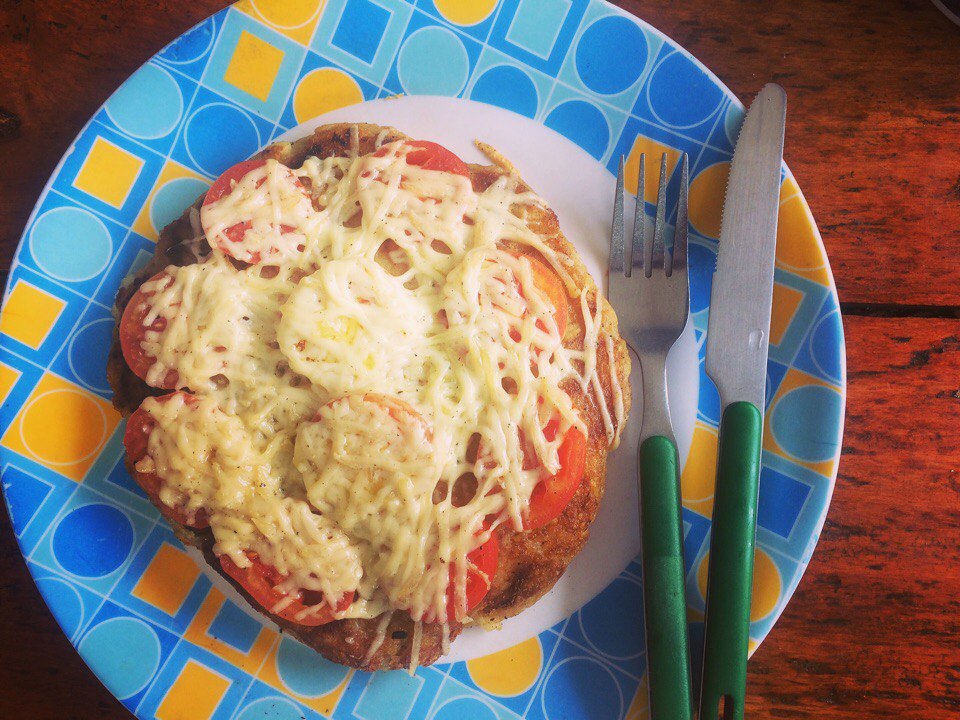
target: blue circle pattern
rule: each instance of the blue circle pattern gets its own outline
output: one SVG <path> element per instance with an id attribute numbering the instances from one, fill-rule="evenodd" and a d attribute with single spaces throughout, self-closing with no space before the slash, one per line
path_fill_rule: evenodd
<path id="1" fill-rule="evenodd" d="M 317 655 L 314 651 L 291 639 L 285 637 L 278 648 L 277 663 L 279 674 L 285 685 L 299 695 L 306 697 L 318 697 L 333 691 L 346 676 L 349 671 L 347 667 L 333 663 Z"/>
<path id="2" fill-rule="evenodd" d="M 111 344 L 114 322 L 111 318 L 103 318 L 87 324 L 79 329 L 71 341 L 68 348 L 68 356 L 70 367 L 79 380 L 85 385 L 96 392 L 109 392 L 110 388 L 107 378 L 105 365 L 100 359 L 99 353 Z"/>
<path id="3" fill-rule="evenodd" d="M 112 506 L 101 504 L 88 504 L 72 510 L 62 519 L 54 531 L 52 543 L 54 555 L 63 569 L 77 576 L 91 578 L 106 576 L 118 569 L 128 557 L 133 545 L 133 528 L 130 521 L 123 512 Z"/>
<path id="4" fill-rule="evenodd" d="M 642 601 L 642 591 L 639 583 L 621 577 L 616 579 L 599 595 L 578 611 L 581 625 L 586 639 L 605 657 L 616 659 L 626 659 L 639 656 L 642 652 L 644 636 L 642 615 L 638 612 L 623 618 L 622 607 L 640 608 Z M 614 623 L 610 622 L 611 617 L 622 617 L 622 621 Z"/>
<path id="5" fill-rule="evenodd" d="M 195 178 L 184 177 L 174 179 L 164 184 L 155 194 L 150 210 L 151 223 L 158 232 L 169 223 L 176 219 L 202 194 L 207 190 L 208 184 Z"/>
<path id="6" fill-rule="evenodd" d="M 215 103 L 203 106 L 188 120 L 184 137 L 188 152 L 196 164 L 202 171 L 214 176 L 218 175 L 235 163 L 248 157 L 258 150 L 261 144 L 260 134 L 252 119 L 244 112 L 235 106 L 224 103 Z"/>
<path id="7" fill-rule="evenodd" d="M 779 444 L 794 457 L 809 462 L 824 462 L 834 457 L 837 449 L 840 424 L 842 419 L 842 399 L 839 393 L 830 388 L 814 385 L 807 385 L 793 390 L 782 396 L 772 410 L 770 422 L 773 434 Z"/>
<path id="8" fill-rule="evenodd" d="M 597 159 L 601 158 L 606 151 L 610 138 L 609 124 L 603 114 L 596 106 L 584 101 L 572 100 L 555 107 L 546 118 L 544 124 L 571 140 Z"/>
<path id="9" fill-rule="evenodd" d="M 32 255 L 39 268 L 51 276 L 62 281 L 74 282 L 89 279 L 100 273 L 108 264 L 113 251 L 112 243 L 109 232 L 101 220 L 88 211 L 73 207 L 60 207 L 47 212 L 37 219 L 30 233 L 29 246 Z"/>
<path id="10" fill-rule="evenodd" d="M 83 621 L 84 610 L 82 601 L 76 589 L 66 581 L 58 578 L 46 577 L 37 579 L 36 583 L 45 601 L 52 611 L 61 627 L 68 637 L 73 637 Z"/>
<path id="11" fill-rule="evenodd" d="M 531 118 L 535 116 L 538 108 L 538 92 L 533 80 L 525 72 L 514 66 L 503 65 L 489 69 L 476 81 L 470 94 L 471 99 L 507 109 Z"/>
<path id="12" fill-rule="evenodd" d="M 843 330 L 839 311 L 834 311 L 819 320 L 813 330 L 810 340 L 810 353 L 818 369 L 831 379 L 839 383 L 842 378 L 842 367 L 841 358 L 836 352 L 836 348 L 842 342 Z"/>
<path id="13" fill-rule="evenodd" d="M 723 92 L 710 77 L 680 52 L 674 52 L 666 57 L 654 68 L 650 82 L 647 88 L 647 96 L 650 107 L 655 116 L 670 128 L 681 129 L 692 127 L 703 123 L 715 113 L 723 98 Z M 651 92 L 654 87 L 673 88 L 672 92 Z"/>
<path id="14" fill-rule="evenodd" d="M 144 688 L 157 670 L 160 659 L 160 643 L 155 631 L 143 621 L 128 617 L 114 617 L 103 622 L 91 629 L 77 646 L 79 651 L 107 688 L 121 700 L 130 697 Z"/>
<path id="15" fill-rule="evenodd" d="M 498 720 L 498 715 L 494 710 L 480 699 L 472 697 L 461 697 L 448 702 L 440 707 L 431 720 Z"/>
<path id="16" fill-rule="evenodd" d="M 460 39 L 452 32 L 444 28 L 434 27 L 419 30 L 409 37 L 401 48 L 397 61 L 397 70 L 400 82 L 405 92 L 412 95 L 438 95 L 453 96 L 458 95 L 466 83 L 469 73 L 469 60 L 466 49 Z"/>
<path id="17" fill-rule="evenodd" d="M 586 87 L 600 94 L 611 95 L 625 91 L 639 79 L 645 67 L 649 51 L 643 31 L 632 20 L 616 15 L 603 18 L 590 25 L 579 40 L 576 52 L 576 66 L 578 74 Z"/>
<path id="18" fill-rule="evenodd" d="M 279 696 L 274 696 L 260 699 L 250 704 L 237 716 L 236 720 L 303 720 L 304 716 L 300 709 L 289 700 Z"/>
<path id="19" fill-rule="evenodd" d="M 547 717 L 556 719 L 568 717 L 585 718 L 620 718 L 623 710 L 623 703 L 620 689 L 611 672 L 598 661 L 585 658 L 572 658 L 557 665 L 546 680 L 542 694 L 543 711 Z"/>
<path id="20" fill-rule="evenodd" d="M 105 105 L 106 112 L 119 129 L 134 137 L 142 139 L 152 139 L 166 136 L 178 126 L 183 110 L 183 98 L 176 80 L 165 70 L 149 62 L 143 66 L 126 81 L 111 97 Z"/>

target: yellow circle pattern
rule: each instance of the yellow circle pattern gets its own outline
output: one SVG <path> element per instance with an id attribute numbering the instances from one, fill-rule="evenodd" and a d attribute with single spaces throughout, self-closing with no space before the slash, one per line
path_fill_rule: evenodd
<path id="1" fill-rule="evenodd" d="M 294 94 L 294 113 L 298 123 L 302 123 L 328 112 L 363 101 L 363 94 L 355 80 L 342 71 L 331 68 L 321 68 L 308 73 L 301 81 Z"/>
<path id="2" fill-rule="evenodd" d="M 448 20 L 453 23 L 462 26 L 476 25 L 489 17 L 497 3 L 497 0 L 435 0 L 435 4 L 440 13 Z"/>
<path id="3" fill-rule="evenodd" d="M 497 696 L 517 696 L 528 690 L 536 680 L 542 668 L 543 656 L 541 645 L 537 637 L 533 637 L 517 645 L 495 653 L 468 661 L 467 668 L 474 683 L 483 690 Z"/>
<path id="4" fill-rule="evenodd" d="M 89 397 L 79 392 L 59 388 L 40 395 L 26 408 L 21 423 L 21 439 L 28 450 L 38 459 L 51 465 L 63 465 L 74 464 L 87 459 L 98 450 L 106 435 L 107 423 L 103 410 Z"/>
<path id="5" fill-rule="evenodd" d="M 750 618 L 753 623 L 768 616 L 775 609 L 780 597 L 782 582 L 778 568 L 769 555 L 759 548 L 755 548 L 754 557 L 755 561 Z M 702 596 L 706 597 L 709 557 L 709 551 L 704 557 L 697 571 L 697 584 Z"/>
<path id="6" fill-rule="evenodd" d="M 691 182 L 689 187 L 688 206 L 689 220 L 700 233 L 709 237 L 719 238 L 723 205 L 730 166 L 730 162 L 721 162 L 708 167 L 699 173 Z"/>
<path id="7" fill-rule="evenodd" d="M 252 6 L 256 13 L 267 22 L 277 28 L 290 29 L 298 28 L 310 22 L 318 12 L 324 0 L 250 0 Z"/>

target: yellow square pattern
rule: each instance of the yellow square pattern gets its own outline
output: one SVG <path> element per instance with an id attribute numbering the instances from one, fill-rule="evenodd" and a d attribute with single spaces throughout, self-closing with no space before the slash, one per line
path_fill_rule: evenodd
<path id="1" fill-rule="evenodd" d="M 244 653 L 208 633 L 209 629 L 225 601 L 225 596 L 215 588 L 211 588 L 193 620 L 184 634 L 185 638 L 249 673 L 254 673 L 261 664 L 271 647 L 275 645 L 278 637 L 277 632 L 263 627 L 248 653 Z"/>
<path id="2" fill-rule="evenodd" d="M 101 137 L 97 137 L 73 183 L 76 188 L 116 208 L 122 207 L 144 164 L 142 159 L 126 151 Z"/>
<path id="3" fill-rule="evenodd" d="M 218 706 L 230 685 L 230 681 L 211 669 L 190 659 L 183 668 L 154 715 L 159 720 L 180 720 L 210 718 Z"/>
<path id="4" fill-rule="evenodd" d="M 147 201 L 133 224 L 132 228 L 135 232 L 148 239 L 156 242 L 162 229 L 154 227 L 151 217 L 151 213 L 156 193 L 167 183 L 178 178 L 192 178 L 208 183 L 209 181 L 197 173 L 172 160 L 167 160 L 156 181 L 148 197 Z"/>
<path id="5" fill-rule="evenodd" d="M 247 31 L 242 31 L 224 76 L 226 82 L 262 101 L 267 100 L 284 57 L 284 52 L 268 42 Z"/>
<path id="6" fill-rule="evenodd" d="M 182 605 L 198 577 L 200 572 L 194 561 L 182 551 L 166 543 L 162 544 L 132 591 L 133 595 L 156 607 L 171 616 L 175 615 Z"/>
<path id="7" fill-rule="evenodd" d="M 640 155 L 645 153 L 645 174 L 644 197 L 647 202 L 655 203 L 657 198 L 661 157 L 666 152 L 667 158 L 666 178 L 669 179 L 681 155 L 681 151 L 644 136 L 638 134 L 625 162 L 624 173 L 624 180 L 626 188 L 633 194 L 637 193 L 639 178 L 638 168 Z"/>
<path id="8" fill-rule="evenodd" d="M 0 363 L 0 403 L 4 402 L 13 388 L 21 373 L 15 369 L 5 364 Z"/>
<path id="9" fill-rule="evenodd" d="M 46 373 L 41 379 L 0 440 L 0 445 L 23 455 L 73 480 L 80 482 L 119 423 L 121 418 L 110 403 L 55 375 Z"/>
<path id="10" fill-rule="evenodd" d="M 17 282 L 11 292 L 0 316 L 0 332 L 34 349 L 39 349 L 56 322 L 66 303 L 62 300 L 22 280 Z"/>

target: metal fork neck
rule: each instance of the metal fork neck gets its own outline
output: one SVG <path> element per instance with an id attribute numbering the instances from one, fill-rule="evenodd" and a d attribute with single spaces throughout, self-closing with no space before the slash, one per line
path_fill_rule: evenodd
<path id="1" fill-rule="evenodd" d="M 640 438 L 641 442 L 649 437 L 657 435 L 664 436 L 675 442 L 668 402 L 666 378 L 666 359 L 663 354 L 655 353 L 641 353 L 639 356 L 641 372 L 643 399 Z"/>

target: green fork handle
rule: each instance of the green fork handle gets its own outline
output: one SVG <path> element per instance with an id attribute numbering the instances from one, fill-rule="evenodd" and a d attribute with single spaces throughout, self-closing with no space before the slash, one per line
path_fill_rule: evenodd
<path id="1" fill-rule="evenodd" d="M 639 451 L 643 581 L 650 711 L 651 720 L 692 720 L 689 649 L 684 584 L 684 561 L 678 455 L 674 441 L 664 436 L 652 436 L 642 442 Z"/>
<path id="2" fill-rule="evenodd" d="M 724 408 L 720 428 L 717 474 L 712 523 L 706 604 L 703 669 L 699 720 L 742 720 L 744 712 L 750 617 L 763 418 L 759 409 L 749 402 L 735 402 Z M 724 712 L 720 716 L 721 701 Z"/>

